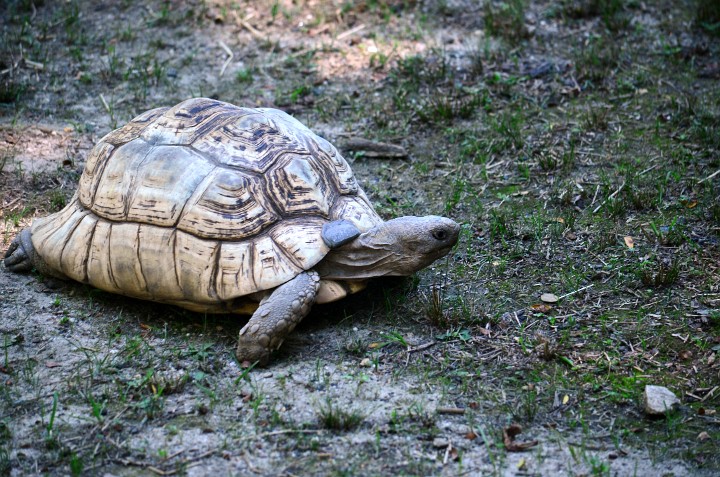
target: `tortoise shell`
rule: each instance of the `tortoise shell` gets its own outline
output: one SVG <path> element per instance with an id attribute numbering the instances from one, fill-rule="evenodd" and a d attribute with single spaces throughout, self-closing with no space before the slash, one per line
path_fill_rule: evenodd
<path id="1" fill-rule="evenodd" d="M 206 98 L 195 98 L 169 108 L 152 109 L 102 138 L 90 153 L 75 196 L 62 212 L 35 221 L 32 227 L 32 244 L 48 265 L 71 278 L 111 292 L 178 305 L 198 311 L 227 312 L 242 309 L 242 297 L 281 285 L 302 271 L 311 269 L 330 251 L 320 236 L 324 223 L 345 218 L 364 232 L 382 222 L 354 178 L 351 168 L 335 148 L 292 117 L 279 110 L 242 108 Z"/>

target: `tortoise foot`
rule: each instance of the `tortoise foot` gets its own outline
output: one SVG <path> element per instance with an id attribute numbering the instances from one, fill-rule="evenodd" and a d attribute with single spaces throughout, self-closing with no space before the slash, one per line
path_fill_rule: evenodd
<path id="1" fill-rule="evenodd" d="M 308 313 L 315 300 L 320 284 L 320 279 L 318 273 L 314 271 L 308 271 L 300 274 L 288 282 L 278 287 L 268 296 L 264 299 L 247 324 L 240 331 L 236 355 L 239 361 L 259 362 L 261 366 L 268 363 L 272 352 L 280 347 L 285 338 Z"/>
<path id="2" fill-rule="evenodd" d="M 33 264 L 34 248 L 32 244 L 30 230 L 26 228 L 17 235 L 6 252 L 4 258 L 4 262 L 5 268 L 13 272 L 26 272 L 32 270 Z"/>

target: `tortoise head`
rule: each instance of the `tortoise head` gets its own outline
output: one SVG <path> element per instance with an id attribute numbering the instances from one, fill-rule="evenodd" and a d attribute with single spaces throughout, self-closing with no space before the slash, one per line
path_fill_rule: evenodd
<path id="1" fill-rule="evenodd" d="M 423 217 L 407 216 L 387 221 L 361 234 L 354 240 L 330 252 L 320 264 L 319 271 L 323 277 L 340 279 L 367 278 L 378 276 L 408 276 L 429 265 L 436 260 L 446 255 L 457 242 L 460 229 L 460 225 L 450 219 L 437 216 L 427 216 Z"/>

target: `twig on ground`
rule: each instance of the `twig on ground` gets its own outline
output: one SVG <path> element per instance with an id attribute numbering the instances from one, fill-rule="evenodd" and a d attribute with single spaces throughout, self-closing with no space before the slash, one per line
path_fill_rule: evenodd
<path id="1" fill-rule="evenodd" d="M 232 11 L 232 15 L 235 17 L 236 23 L 244 28 L 255 38 L 259 40 L 264 41 L 266 38 L 262 33 L 251 25 L 245 20 L 238 15 L 236 11 Z"/>
<path id="2" fill-rule="evenodd" d="M 718 169 L 718 170 L 711 174 L 705 178 L 699 181 L 698 184 L 699 184 L 711 179 L 717 175 L 720 174 L 720 169 Z"/>
<path id="3" fill-rule="evenodd" d="M 361 24 L 344 32 L 340 34 L 336 37 L 337 40 L 341 40 L 358 32 L 366 28 L 366 24 Z"/>
<path id="4" fill-rule="evenodd" d="M 452 450 L 452 444 L 450 443 L 448 443 L 443 460 L 443 465 L 447 464 L 447 463 L 449 459 L 450 453 Z"/>
<path id="5" fill-rule="evenodd" d="M 228 56 L 222 66 L 219 76 L 222 77 L 227 67 L 233 59 L 234 58 L 234 54 L 233 53 L 227 45 L 221 40 L 219 42 L 219 46 L 226 52 Z"/>
<path id="6" fill-rule="evenodd" d="M 418 345 L 419 346 L 413 347 L 408 347 L 407 352 L 408 353 L 410 353 L 424 350 L 436 344 L 436 341 L 431 341 L 426 343 Z"/>
<path id="7" fill-rule="evenodd" d="M 712 397 L 717 389 L 718 391 L 719 386 L 716 386 L 706 394 L 705 395 L 701 400 L 701 402 L 703 402 L 710 397 Z"/>
<path id="8" fill-rule="evenodd" d="M 325 432 L 321 429 L 283 429 L 285 430 L 274 431 L 257 434 L 240 439 L 244 441 L 276 435 L 289 434 L 296 433 L 300 434 L 309 433 L 320 433 Z"/>
<path id="9" fill-rule="evenodd" d="M 181 449 L 181 450 L 174 452 L 174 453 L 167 456 L 162 459 L 163 461 L 164 462 L 169 460 L 177 456 L 186 451 L 186 449 Z"/>
<path id="10" fill-rule="evenodd" d="M 113 418 L 107 421 L 107 423 L 101 428 L 100 432 L 105 432 L 110 425 L 115 421 L 121 417 L 129 408 L 130 410 L 130 406 L 127 406 L 122 410 Z"/>
<path id="11" fill-rule="evenodd" d="M 43 70 L 45 66 L 41 63 L 33 61 L 28 59 L 24 59 L 25 64 L 36 70 Z"/>
<path id="12" fill-rule="evenodd" d="M 100 93 L 99 96 L 104 108 L 105 108 L 106 112 L 110 113 L 111 111 L 111 110 L 102 93 Z"/>
<path id="13" fill-rule="evenodd" d="M 594 284 L 591 284 L 586 286 L 558 297 L 558 300 L 562 299 L 580 292 L 586 289 L 590 288 L 594 286 Z"/>
<path id="14" fill-rule="evenodd" d="M 407 150 L 401 146 L 382 142 L 374 141 L 359 137 L 351 137 L 345 142 L 344 147 L 350 150 L 361 152 L 364 157 L 405 158 L 408 156 Z"/>
<path id="15" fill-rule="evenodd" d="M 596 187 L 596 189 L 592 200 L 590 205 L 592 206 L 595 202 L 598 194 L 600 185 L 598 184 Z"/>
<path id="16" fill-rule="evenodd" d="M 637 176 L 641 176 L 650 171 L 658 167 L 659 165 L 657 164 L 655 164 L 649 167 L 637 174 Z"/>
<path id="17" fill-rule="evenodd" d="M 610 200 L 614 198 L 624 187 L 626 184 L 626 182 L 623 182 L 619 188 L 615 191 L 612 194 L 593 210 L 593 214 L 598 212 L 602 206 Z"/>

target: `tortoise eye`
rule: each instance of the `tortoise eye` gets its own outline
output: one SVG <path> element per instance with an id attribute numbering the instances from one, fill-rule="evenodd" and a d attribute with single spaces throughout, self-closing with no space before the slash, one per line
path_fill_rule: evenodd
<path id="1" fill-rule="evenodd" d="M 432 236 L 436 239 L 440 241 L 442 241 L 446 240 L 448 236 L 447 231 L 443 229 L 439 229 L 432 232 Z"/>

